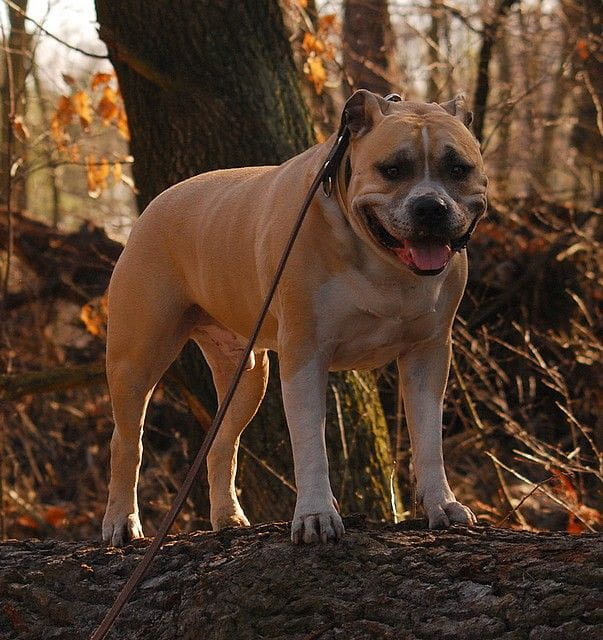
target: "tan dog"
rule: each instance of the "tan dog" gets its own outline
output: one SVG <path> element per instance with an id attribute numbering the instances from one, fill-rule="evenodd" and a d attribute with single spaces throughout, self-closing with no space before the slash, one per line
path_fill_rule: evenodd
<path id="1" fill-rule="evenodd" d="M 348 100 L 343 113 L 352 136 L 330 198 L 320 191 L 313 200 L 248 366 L 207 459 L 213 529 L 249 524 L 237 500 L 235 481 L 239 437 L 263 399 L 268 375 L 267 349 L 278 351 L 284 405 L 293 449 L 297 498 L 291 533 L 294 542 L 339 539 L 345 531 L 330 488 L 324 436 L 327 372 L 355 368 L 373 369 L 397 357 L 413 451 L 418 493 L 432 528 L 476 521 L 470 509 L 456 501 L 445 476 L 442 453 L 442 404 L 451 355 L 451 325 L 467 280 L 466 252 L 452 250 L 486 210 L 486 180 L 478 144 L 467 127 L 471 118 L 461 97 L 444 105 L 386 101 L 366 91 L 358 91 Z M 282 165 L 217 171 L 193 177 L 163 192 L 150 204 L 135 225 L 127 245 L 116 266 L 109 289 L 107 372 L 115 418 L 108 503 L 103 523 L 103 539 L 117 546 L 142 535 L 136 489 L 142 452 L 141 437 L 146 406 L 155 385 L 189 338 L 197 342 L 211 368 L 219 398 L 223 397 L 272 278 L 302 200 L 334 140 L 296 156 Z"/>

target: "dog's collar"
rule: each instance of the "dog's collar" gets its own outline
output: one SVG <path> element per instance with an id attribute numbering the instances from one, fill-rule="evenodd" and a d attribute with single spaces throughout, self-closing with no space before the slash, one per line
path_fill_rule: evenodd
<path id="1" fill-rule="evenodd" d="M 322 185 L 324 194 L 328 197 L 332 196 L 333 188 L 341 162 L 349 145 L 350 137 L 350 131 L 347 124 L 347 116 L 344 109 L 339 129 L 337 133 L 336 140 L 325 161 L 321 172 L 322 176 Z M 481 216 L 477 215 L 471 223 L 466 233 L 459 238 L 451 242 L 451 249 L 455 252 L 460 252 L 466 249 L 468 243 L 478 223 Z M 385 97 L 386 101 L 398 102 L 403 99 L 397 94 L 390 94 Z"/>

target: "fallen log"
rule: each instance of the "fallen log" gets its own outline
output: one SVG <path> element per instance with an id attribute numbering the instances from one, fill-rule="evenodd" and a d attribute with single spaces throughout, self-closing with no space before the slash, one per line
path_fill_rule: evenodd
<path id="1" fill-rule="evenodd" d="M 16 256 L 40 277 L 40 286 L 38 290 L 11 293 L 7 298 L 7 309 L 15 308 L 33 299 L 46 298 L 60 298 L 83 304 L 105 292 L 113 267 L 123 248 L 121 244 L 109 238 L 102 229 L 90 223 L 84 223 L 76 232 L 65 233 L 18 213 L 13 213 L 14 241 L 14 251 Z M 0 250 L 6 248 L 8 233 L 6 216 L 0 214 Z"/>
<path id="2" fill-rule="evenodd" d="M 25 395 L 58 391 L 105 381 L 105 367 L 104 362 L 95 362 L 84 365 L 57 368 L 40 371 L 12 374 L 0 374 L 0 400 L 15 400 Z"/>
<path id="3" fill-rule="evenodd" d="M 603 549 L 601 534 L 534 533 L 482 527 L 429 531 L 422 520 L 392 525 L 368 526 L 359 516 L 346 519 L 347 535 L 339 545 L 293 547 L 286 523 L 217 532 L 199 532 L 169 537 L 140 586 L 115 623 L 110 638 L 198 640 L 277 638 L 281 640 L 322 639 L 450 639 L 463 640 L 492 638 L 542 640 L 569 639 L 594 640 L 603 637 L 603 619 L 600 606 L 601 564 Z M 10 640 L 89 638 L 150 542 L 145 539 L 123 549 L 106 549 L 97 543 L 46 541 L 10 541 L 0 544 L 0 637 Z"/>

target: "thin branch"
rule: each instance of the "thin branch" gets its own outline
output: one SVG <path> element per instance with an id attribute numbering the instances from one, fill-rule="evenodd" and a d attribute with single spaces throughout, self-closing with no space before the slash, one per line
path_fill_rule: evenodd
<path id="1" fill-rule="evenodd" d="M 556 476 L 551 476 L 536 484 L 531 491 L 530 491 L 524 496 L 521 499 L 515 507 L 503 518 L 497 522 L 494 526 L 499 527 L 512 515 L 516 515 L 520 513 L 519 509 L 527 499 L 531 497 L 541 486 L 553 480 L 557 480 Z M 497 473 L 501 473 L 498 466 L 496 464 L 495 466 Z"/>
<path id="2" fill-rule="evenodd" d="M 99 59 L 107 60 L 109 59 L 108 55 L 97 54 L 89 52 L 68 43 L 47 30 L 38 22 L 27 15 L 20 7 L 10 0 L 2 0 L 5 4 L 16 12 L 23 16 L 23 18 L 36 26 L 36 28 L 49 37 L 62 45 L 72 50 L 89 57 Z"/>
<path id="3" fill-rule="evenodd" d="M 542 488 L 541 485 L 536 488 L 546 495 L 550 499 L 564 508 L 568 512 L 575 516 L 591 533 L 596 533 L 595 529 L 587 522 L 583 518 L 577 511 L 565 502 L 550 492 Z M 509 467 L 496 458 L 492 453 L 486 451 L 485 453 L 498 465 L 519 479 L 531 485 L 538 485 L 539 483 L 533 482 L 510 467 Z"/>

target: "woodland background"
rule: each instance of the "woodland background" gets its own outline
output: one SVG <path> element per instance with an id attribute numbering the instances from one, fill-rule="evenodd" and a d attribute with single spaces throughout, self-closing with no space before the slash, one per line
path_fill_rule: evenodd
<path id="1" fill-rule="evenodd" d="M 361 86 L 383 94 L 395 91 L 410 99 L 444 101 L 464 90 L 469 96 L 490 179 L 490 211 L 470 245 L 470 281 L 454 330 L 454 357 L 445 405 L 445 457 L 452 487 L 483 521 L 510 527 L 579 532 L 599 530 L 603 459 L 601 451 L 601 216 L 603 163 L 603 79 L 601 53 L 601 7 L 598 0 L 421 0 L 268 1 L 95 2 L 2 0 L 2 93 L 0 213 L 0 525 L 2 537 L 98 538 L 104 506 L 112 419 L 103 368 L 105 287 L 133 220 L 155 194 L 186 176 L 220 167 L 280 162 L 334 132 L 345 97 Z M 328 434 L 334 491 L 345 513 L 361 511 L 373 520 L 395 521 L 414 515 L 411 457 L 394 368 L 331 377 Z M 216 405 L 207 371 L 194 348 L 188 348 L 157 388 L 147 415 L 140 495 L 146 534 L 152 534 L 182 480 Z M 239 475 L 242 504 L 254 522 L 291 518 L 294 494 L 290 449 L 274 372 L 265 406 L 243 436 Z M 181 531 L 209 527 L 205 480 L 201 477 L 175 527 Z"/>

